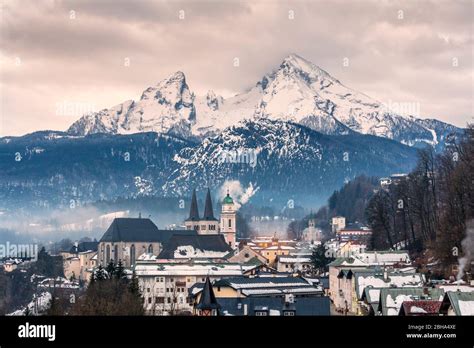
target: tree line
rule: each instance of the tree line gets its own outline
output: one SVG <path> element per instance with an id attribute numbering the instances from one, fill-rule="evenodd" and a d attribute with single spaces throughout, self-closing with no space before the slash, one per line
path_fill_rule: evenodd
<path id="1" fill-rule="evenodd" d="M 422 253 L 428 250 L 432 252 L 432 256 L 445 265 L 455 263 L 462 250 L 461 244 L 466 232 L 466 223 L 474 217 L 474 125 L 469 125 L 464 137 L 459 142 L 451 141 L 441 154 L 435 154 L 431 147 L 420 150 L 418 162 L 414 170 L 405 178 L 392 183 L 385 188 L 381 188 L 370 198 L 365 212 L 366 218 L 373 231 L 373 239 L 372 244 L 375 249 L 404 248 L 416 253 Z"/>

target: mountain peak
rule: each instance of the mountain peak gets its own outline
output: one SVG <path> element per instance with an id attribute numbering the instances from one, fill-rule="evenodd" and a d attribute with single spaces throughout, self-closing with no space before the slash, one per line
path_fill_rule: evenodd
<path id="1" fill-rule="evenodd" d="M 284 59 L 280 66 L 280 69 L 297 72 L 301 74 L 302 73 L 308 75 L 312 77 L 320 76 L 326 78 L 336 81 L 338 81 L 318 66 L 302 57 L 294 53 L 293 53 L 284 58 Z"/>
<path id="2" fill-rule="evenodd" d="M 157 87 L 162 87 L 167 85 L 171 85 L 185 86 L 186 84 L 186 79 L 185 74 L 181 71 L 176 71 L 160 82 L 158 83 Z"/>
<path id="3" fill-rule="evenodd" d="M 185 80 L 185 74 L 181 71 L 176 71 L 175 73 L 171 74 L 168 78 L 168 80 Z"/>
<path id="4" fill-rule="evenodd" d="M 295 53 L 292 53 L 290 54 L 284 58 L 283 63 L 287 62 L 290 63 L 296 63 L 300 62 L 306 64 L 312 64 L 312 63 Z"/>

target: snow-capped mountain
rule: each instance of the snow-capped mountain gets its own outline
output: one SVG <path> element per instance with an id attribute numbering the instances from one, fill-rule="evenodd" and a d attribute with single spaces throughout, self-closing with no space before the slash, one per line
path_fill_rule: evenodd
<path id="1" fill-rule="evenodd" d="M 194 104 L 194 96 L 190 91 L 183 73 L 179 71 L 162 81 L 156 86 L 147 88 L 142 94 L 138 102 L 130 100 L 111 108 L 102 110 L 96 113 L 85 115 L 68 129 L 68 133 L 75 135 L 82 135 L 98 133 L 121 134 L 128 134 L 152 131 L 163 133 L 176 133 L 186 136 L 190 135 L 191 125 L 196 121 L 196 112 Z"/>
<path id="2" fill-rule="evenodd" d="M 285 202 L 293 198 L 300 202 L 326 196 L 349 180 L 360 174 L 380 176 L 395 172 L 408 172 L 416 163 L 416 149 L 412 148 L 391 140 L 373 136 L 354 133 L 345 136 L 325 135 L 296 123 L 278 120 L 262 119 L 244 121 L 235 126 L 227 128 L 218 135 L 206 139 L 196 147 L 181 150 L 173 159 L 177 164 L 163 188 L 163 194 L 173 196 L 180 196 L 189 193 L 193 188 L 220 187 L 227 181 L 237 180 L 245 187 L 252 187 L 258 190 L 258 197 L 263 202 Z"/>
<path id="3" fill-rule="evenodd" d="M 193 188 L 225 188 L 226 182 L 238 180 L 244 188 L 253 187 L 252 202 L 281 205 L 291 199 L 300 205 L 323 203 L 332 192 L 357 175 L 384 176 L 394 173 L 408 172 L 416 162 L 416 149 L 388 139 L 355 133 L 343 136 L 323 134 L 296 123 L 278 120 L 263 119 L 244 121 L 200 142 L 150 132 L 124 135 L 116 134 L 92 134 L 85 136 L 73 136 L 63 132 L 43 131 L 19 137 L 0 138 L 0 156 L 6 160 L 0 161 L 0 209 L 31 209 L 63 207 L 99 201 L 114 201 L 119 198 L 162 197 L 188 197 Z"/>
<path id="4" fill-rule="evenodd" d="M 86 136 L 71 136 L 64 132 L 42 131 L 23 136 L 0 138 L 0 210 L 26 206 L 33 209 L 46 205 L 52 208 L 59 206 L 69 206 L 71 200 L 76 204 L 105 200 L 111 200 L 121 197 L 134 198 L 161 194 L 161 187 L 165 184 L 171 172 L 176 169 L 178 164 L 172 158 L 183 149 L 193 148 L 197 143 L 172 136 L 153 133 L 141 133 L 129 135 L 94 134 Z"/>
<path id="5" fill-rule="evenodd" d="M 289 55 L 276 70 L 265 76 L 247 92 L 226 99 L 211 91 L 204 96 L 194 96 L 182 72 L 177 72 L 156 85 L 145 90 L 138 101 L 127 101 L 112 108 L 83 116 L 65 132 L 42 131 L 21 137 L 0 137 L 0 154 L 9 160 L 0 163 L 0 200 L 9 206 L 39 205 L 46 200 L 52 205 L 63 205 L 72 199 L 81 201 L 112 200 L 118 197 L 137 197 L 148 196 L 184 197 L 194 188 L 217 187 L 236 179 L 245 187 L 251 187 L 257 194 L 252 198 L 266 204 L 270 201 L 281 203 L 290 199 L 322 203 L 332 191 L 357 175 L 380 176 L 410 171 L 416 162 L 416 145 L 429 144 L 439 151 L 448 143 L 455 140 L 461 129 L 437 120 L 401 116 L 386 110 L 382 104 L 345 86 L 317 66 L 295 55 Z"/>
<path id="6" fill-rule="evenodd" d="M 285 58 L 279 67 L 271 73 L 266 75 L 252 88 L 246 92 L 226 99 L 210 91 L 204 96 L 196 96 L 190 91 L 183 72 L 175 73 L 155 86 L 146 89 L 139 101 L 127 101 L 112 108 L 84 116 L 69 128 L 68 133 L 78 135 L 97 133 L 125 134 L 149 131 L 172 133 L 185 137 L 196 136 L 203 138 L 220 133 L 226 128 L 244 120 L 252 120 L 265 118 L 295 122 L 326 134 L 347 134 L 354 132 L 373 135 L 396 140 L 410 146 L 416 146 L 428 144 L 441 149 L 449 133 L 459 134 L 460 129 L 440 121 L 419 119 L 415 117 L 398 115 L 379 102 L 361 93 L 347 87 L 319 67 L 297 55 L 293 54 Z"/>

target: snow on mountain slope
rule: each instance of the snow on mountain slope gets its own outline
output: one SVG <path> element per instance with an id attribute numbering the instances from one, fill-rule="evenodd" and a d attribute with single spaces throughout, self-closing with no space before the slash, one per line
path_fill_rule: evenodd
<path id="1" fill-rule="evenodd" d="M 299 56 L 292 54 L 285 58 L 279 67 L 271 73 L 266 75 L 252 88 L 244 93 L 225 99 L 211 91 L 204 96 L 195 96 L 190 90 L 182 72 L 177 72 L 154 87 L 147 88 L 138 102 L 127 101 L 112 108 L 82 117 L 68 129 L 69 134 L 82 135 L 101 132 L 125 134 L 137 132 L 154 131 L 164 133 L 173 133 L 184 137 L 195 136 L 202 138 L 220 133 L 224 129 L 243 120 L 267 118 L 275 120 L 283 120 L 295 122 L 324 133 L 340 135 L 356 132 L 378 136 L 395 140 L 411 146 L 429 145 L 441 147 L 449 132 L 460 133 L 460 129 L 437 120 L 436 127 L 430 127 L 430 123 L 411 116 L 401 116 L 389 110 L 381 103 L 361 93 L 347 87 L 319 67 Z"/>
<path id="2" fill-rule="evenodd" d="M 140 100 L 136 102 L 130 100 L 109 109 L 105 109 L 93 114 L 86 115 L 77 121 L 67 130 L 69 134 L 82 135 L 98 133 L 125 134 L 153 131 L 165 133 L 177 133 L 183 135 L 190 135 L 191 127 L 197 118 L 194 105 L 194 96 L 190 91 L 183 73 L 178 71 L 155 86 L 147 88 L 142 94 Z"/>
<path id="3" fill-rule="evenodd" d="M 387 175 L 394 172 L 405 172 L 410 170 L 416 162 L 416 149 L 401 144 L 384 138 L 353 133 L 343 136 L 325 135 L 296 123 L 278 120 L 261 119 L 257 120 L 246 120 L 227 128 L 218 135 L 206 138 L 202 143 L 195 147 L 181 150 L 173 159 L 176 164 L 173 171 L 162 188 L 164 195 L 177 196 L 188 194 L 194 188 L 202 189 L 209 186 L 219 186 L 230 180 L 238 180 L 244 187 L 251 186 L 259 189 L 258 196 L 261 200 L 265 197 L 285 201 L 291 198 L 325 197 L 347 180 L 361 174 L 379 176 Z"/>
<path id="4" fill-rule="evenodd" d="M 314 64 L 296 55 L 290 55 L 285 59 L 277 70 L 263 78 L 260 84 L 263 88 L 263 95 L 259 107 L 256 113 L 262 117 L 267 117 L 275 119 L 289 119 L 327 134 L 343 134 L 347 129 L 364 134 L 369 134 L 396 140 L 411 145 L 418 145 L 422 143 L 434 144 L 439 140 L 433 138 L 433 133 L 421 123 L 416 122 L 417 118 L 400 116 L 390 111 L 381 103 L 363 94 L 346 87 L 342 83 Z"/>

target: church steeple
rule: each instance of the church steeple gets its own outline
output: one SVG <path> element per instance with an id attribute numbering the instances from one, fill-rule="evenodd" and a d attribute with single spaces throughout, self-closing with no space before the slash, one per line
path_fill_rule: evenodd
<path id="1" fill-rule="evenodd" d="M 196 195 L 196 190 L 194 189 L 193 191 L 190 209 L 190 213 L 188 218 L 187 221 L 198 221 L 200 220 L 199 215 L 197 200 Z"/>
<path id="2" fill-rule="evenodd" d="M 199 301 L 196 307 L 199 311 L 199 315 L 204 316 L 219 315 L 219 310 L 220 306 L 216 299 L 209 277 L 207 276 Z"/>
<path id="3" fill-rule="evenodd" d="M 227 194 L 222 201 L 222 209 L 221 214 L 220 233 L 224 235 L 224 238 L 231 248 L 234 248 L 236 243 L 236 233 L 237 229 L 236 222 L 237 224 L 236 217 L 236 207 L 233 200 L 228 191 L 227 190 Z"/>
<path id="4" fill-rule="evenodd" d="M 210 189 L 208 188 L 206 197 L 204 214 L 203 219 L 207 221 L 216 220 L 213 214 L 212 200 L 211 197 Z"/>

